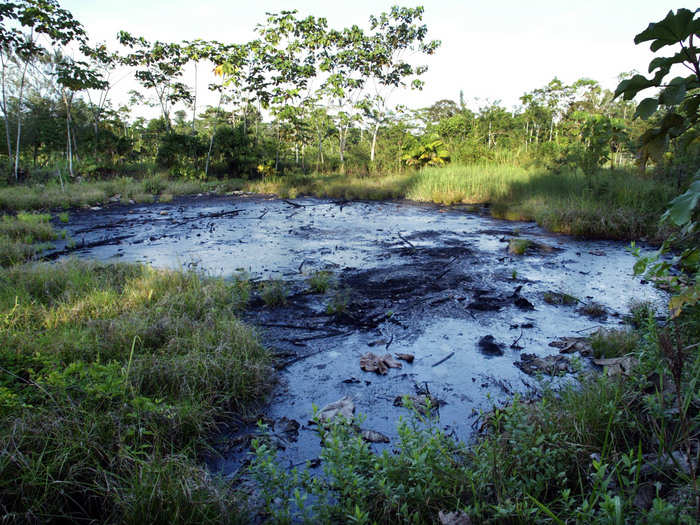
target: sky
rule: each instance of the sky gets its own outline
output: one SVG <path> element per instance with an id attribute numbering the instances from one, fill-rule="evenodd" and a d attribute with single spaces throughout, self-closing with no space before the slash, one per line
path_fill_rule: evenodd
<path id="1" fill-rule="evenodd" d="M 408 90 L 394 93 L 390 102 L 416 108 L 428 106 L 440 99 L 458 100 L 461 89 L 470 106 L 475 108 L 488 102 L 500 101 L 507 109 L 517 105 L 522 94 L 545 85 L 556 76 L 567 84 L 583 77 L 599 81 L 604 88 L 614 89 L 619 74 L 635 69 L 645 74 L 653 55 L 646 44 L 634 45 L 633 38 L 651 22 L 663 19 L 669 10 L 684 7 L 694 9 L 695 5 L 664 0 L 518 0 L 485 1 L 481 0 L 426 0 L 421 4 L 425 7 L 424 22 L 429 30 L 429 38 L 441 40 L 442 44 L 434 56 L 423 58 L 417 62 L 430 66 L 423 78 L 426 87 L 420 92 Z M 366 28 L 369 15 L 389 10 L 392 5 L 414 6 L 422 3 L 376 0 L 307 0 L 294 2 L 280 1 L 201 0 L 197 1 L 169 0 L 64 0 L 60 2 L 83 24 L 94 41 L 114 42 L 118 30 L 124 30 L 151 40 L 174 41 L 204 39 L 241 43 L 254 38 L 254 27 L 265 20 L 265 13 L 296 9 L 300 16 L 313 15 L 327 17 L 330 26 L 338 28 L 356 24 Z M 115 105 L 126 101 L 125 92 L 137 86 L 125 78 L 115 90 Z M 213 78 L 200 74 L 199 88 L 200 100 L 215 106 L 214 97 L 206 94 L 206 86 Z"/>

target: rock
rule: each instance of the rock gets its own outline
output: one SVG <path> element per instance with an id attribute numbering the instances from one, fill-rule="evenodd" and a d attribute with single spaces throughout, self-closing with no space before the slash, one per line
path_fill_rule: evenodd
<path id="1" fill-rule="evenodd" d="M 385 435 L 379 432 L 371 430 L 362 430 L 361 435 L 363 440 L 372 443 L 389 443 L 390 439 Z"/>
<path id="2" fill-rule="evenodd" d="M 529 301 L 523 297 L 522 296 L 518 296 L 514 299 L 514 303 L 518 308 L 526 310 L 534 310 L 534 305 Z"/>
<path id="3" fill-rule="evenodd" d="M 605 368 L 606 373 L 608 376 L 623 375 L 629 375 L 631 370 L 637 365 L 637 360 L 632 356 L 624 356 L 620 357 L 603 359 L 594 359 L 592 363 Z"/>
<path id="4" fill-rule="evenodd" d="M 439 525 L 471 525 L 471 520 L 469 516 L 462 511 L 458 510 L 453 512 L 440 511 L 438 517 Z"/>
<path id="5" fill-rule="evenodd" d="M 559 375 L 563 373 L 573 372 L 570 361 L 567 357 L 560 355 L 548 356 L 543 358 L 539 357 L 535 354 L 529 354 L 525 353 L 521 355 L 521 360 L 513 364 L 528 375 L 534 375 L 537 373 L 543 373 L 549 375 Z"/>
<path id="6" fill-rule="evenodd" d="M 503 347 L 503 344 L 497 343 L 492 335 L 486 335 L 479 340 L 478 345 L 481 352 L 486 355 L 496 356 L 500 356 L 504 354 L 502 347 Z"/>
<path id="7" fill-rule="evenodd" d="M 114 203 L 119 202 L 120 202 L 121 198 L 121 196 L 120 194 L 116 194 L 109 198 L 109 201 Z"/>
<path id="8" fill-rule="evenodd" d="M 169 213 L 168 211 L 164 210 L 163 210 L 158 214 L 163 215 L 168 215 Z"/>
<path id="9" fill-rule="evenodd" d="M 688 475 L 690 474 L 690 465 L 686 456 L 683 452 L 676 450 L 670 454 L 666 453 L 660 456 L 653 454 L 644 456 L 645 463 L 640 468 L 639 474 L 642 479 L 656 479 L 670 472 L 679 470 Z"/>
<path id="10" fill-rule="evenodd" d="M 129 199 L 129 204 L 133 205 L 137 203 L 132 199 Z"/>
<path id="11" fill-rule="evenodd" d="M 580 352 L 582 356 L 589 356 L 593 354 L 592 348 L 588 338 L 582 337 L 567 337 L 554 341 L 550 342 L 548 346 L 559 348 L 561 354 L 569 354 L 577 352 Z"/>
<path id="12" fill-rule="evenodd" d="M 317 417 L 320 422 L 329 422 L 339 416 L 343 417 L 347 420 L 351 420 L 353 418 L 355 407 L 351 397 L 347 396 L 337 401 L 329 404 L 324 407 L 317 413 Z"/>
<path id="13" fill-rule="evenodd" d="M 274 427 L 275 432 L 281 436 L 288 441 L 297 441 L 299 433 L 300 424 L 296 420 L 287 418 L 288 417 L 282 417 L 275 422 Z"/>
<path id="14" fill-rule="evenodd" d="M 413 363 L 415 357 L 413 354 L 403 353 L 397 353 L 395 355 L 397 359 L 405 361 L 410 364 Z"/>
<path id="15" fill-rule="evenodd" d="M 363 371 L 370 372 L 375 372 L 378 374 L 385 375 L 389 368 L 402 368 L 402 364 L 398 362 L 389 354 L 384 354 L 383 356 L 379 356 L 373 353 L 369 352 L 360 357 L 360 366 Z"/>
<path id="16" fill-rule="evenodd" d="M 102 208 L 99 206 L 93 206 L 89 208 L 91 211 L 100 211 Z"/>

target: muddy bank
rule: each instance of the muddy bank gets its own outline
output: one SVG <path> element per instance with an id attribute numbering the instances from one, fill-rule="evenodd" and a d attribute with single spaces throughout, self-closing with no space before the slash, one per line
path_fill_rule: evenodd
<path id="1" fill-rule="evenodd" d="M 615 327 L 626 313 L 631 300 L 661 302 L 659 292 L 632 276 L 633 259 L 624 243 L 577 240 L 547 233 L 534 224 L 507 222 L 440 206 L 402 203 L 335 202 L 310 198 L 291 201 L 239 195 L 180 199 L 167 204 L 107 208 L 96 211 L 72 213 L 67 228 L 72 244 L 57 245 L 56 254 L 74 253 L 79 256 L 145 262 L 164 267 L 194 267 L 211 274 L 231 276 L 244 270 L 254 282 L 277 278 L 284 282 L 286 304 L 272 308 L 256 293 L 245 316 L 279 357 L 279 384 L 263 414 L 276 431 L 282 456 L 292 465 L 317 457 L 319 440 L 309 422 L 314 404 L 319 407 L 348 396 L 358 411 L 368 416 L 362 427 L 395 439 L 397 418 L 408 413 L 396 397 L 404 395 L 429 395 L 439 401 L 440 424 L 460 439 L 470 438 L 478 412 L 515 394 L 535 389 L 536 379 L 524 372 L 537 357 L 559 356 L 560 348 L 548 346 L 561 337 L 585 335 L 600 326 Z M 242 422 L 219 440 L 222 456 L 211 460 L 212 468 L 228 473 L 235 472 L 244 456 L 252 426 Z M 379 358 L 389 353 L 401 368 L 387 367 L 385 375 L 361 370 L 360 361 L 369 351 Z M 308 277 L 323 269 L 333 286 L 323 294 L 309 293 Z M 558 381 L 566 381 L 570 370 L 579 365 L 575 358 L 571 366 L 557 360 Z M 399 353 L 413 356 L 412 362 L 395 358 Z M 580 358 L 580 366 L 589 366 L 587 358 Z"/>

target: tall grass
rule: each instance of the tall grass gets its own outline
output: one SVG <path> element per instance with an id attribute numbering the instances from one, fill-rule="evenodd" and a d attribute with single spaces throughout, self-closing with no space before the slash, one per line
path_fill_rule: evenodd
<path id="1" fill-rule="evenodd" d="M 63 522 L 150 523 L 217 523 L 235 521 L 239 516 L 235 501 L 221 482 L 211 479 L 196 458 L 217 421 L 231 411 L 243 411 L 261 398 L 270 375 L 269 357 L 248 328 L 238 321 L 235 315 L 247 298 L 239 293 L 246 288 L 189 273 L 158 271 L 139 265 L 106 265 L 68 260 L 59 264 L 30 264 L 0 271 L 0 490 L 0 513 L 11 522 Z"/>

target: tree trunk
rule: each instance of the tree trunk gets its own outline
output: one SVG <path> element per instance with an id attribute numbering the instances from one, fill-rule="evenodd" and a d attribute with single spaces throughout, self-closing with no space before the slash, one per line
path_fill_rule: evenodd
<path id="1" fill-rule="evenodd" d="M 378 132 L 380 125 L 378 121 L 374 126 L 373 130 L 371 148 L 371 162 L 375 162 L 375 155 L 376 143 Z"/>
<path id="2" fill-rule="evenodd" d="M 195 61 L 194 66 L 194 75 L 195 79 L 194 86 L 193 111 L 192 118 L 192 133 L 194 136 L 195 132 L 196 108 L 197 104 L 197 82 L 198 76 L 197 61 Z"/>
<path id="3" fill-rule="evenodd" d="M 5 125 L 5 130 L 7 150 L 8 160 L 8 175 L 12 168 L 12 149 L 10 127 L 7 103 L 6 88 L 6 69 L 7 67 L 1 51 L 0 52 L 0 59 L 2 62 L 1 66 L 2 76 L 0 80 L 2 89 L 2 107 Z"/>
<path id="4" fill-rule="evenodd" d="M 18 180 L 19 160 L 21 137 L 22 109 L 23 94 L 26 74 L 29 62 L 28 59 L 24 62 L 24 66 L 21 78 L 18 96 L 18 108 L 17 131 L 15 151 L 14 176 L 16 183 Z"/>

